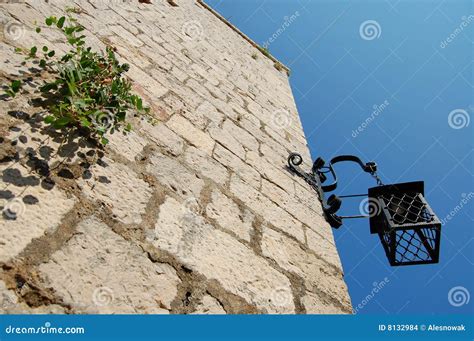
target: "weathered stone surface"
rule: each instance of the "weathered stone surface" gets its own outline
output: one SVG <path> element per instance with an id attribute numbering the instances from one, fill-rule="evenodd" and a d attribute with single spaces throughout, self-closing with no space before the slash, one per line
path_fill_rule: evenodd
<path id="1" fill-rule="evenodd" d="M 342 274 L 339 269 L 331 268 L 326 262 L 307 252 L 297 243 L 291 239 L 267 227 L 264 226 L 262 240 L 262 251 L 264 255 L 273 259 L 283 268 L 300 276 L 304 279 L 307 290 L 314 293 L 324 293 L 320 297 L 327 303 L 334 304 L 350 312 L 351 308 L 350 298 L 347 293 L 347 289 L 342 279 Z"/>
<path id="2" fill-rule="evenodd" d="M 254 169 L 247 164 L 231 152 L 219 144 L 216 144 L 213 155 L 215 159 L 235 173 L 239 175 L 242 179 L 250 185 L 255 188 L 260 188 L 260 174 Z"/>
<path id="3" fill-rule="evenodd" d="M 213 180 L 220 185 L 224 185 L 227 181 L 229 176 L 226 168 L 216 161 L 209 156 L 209 155 L 202 151 L 193 147 L 189 147 L 186 151 L 185 156 L 185 162 L 193 169 L 204 176 L 209 178 Z"/>
<path id="4" fill-rule="evenodd" d="M 140 154 L 146 144 L 146 140 L 138 135 L 134 130 L 131 133 L 125 134 L 117 132 L 109 136 L 109 147 L 117 153 L 123 156 L 131 162 L 135 162 L 135 159 L 138 154 Z"/>
<path id="5" fill-rule="evenodd" d="M 180 155 L 183 151 L 185 143 L 183 139 L 174 132 L 168 128 L 165 124 L 161 123 L 154 125 L 144 121 L 141 125 L 141 129 L 143 130 L 153 143 L 155 143 L 169 153 L 174 156 Z"/>
<path id="6" fill-rule="evenodd" d="M 290 193 L 294 193 L 294 181 L 291 180 L 287 174 L 285 174 L 286 159 L 275 160 L 271 163 L 260 157 L 258 153 L 253 151 L 249 151 L 246 155 L 246 162 L 254 168 L 259 171 L 262 176 L 280 187 Z M 280 165 L 279 169 L 276 165 Z"/>
<path id="7" fill-rule="evenodd" d="M 144 251 L 116 234 L 107 226 L 92 216 L 81 223 L 77 228 L 78 233 L 69 240 L 64 248 L 54 253 L 50 261 L 39 266 L 39 270 L 44 286 L 52 288 L 60 297 L 78 313 L 167 313 L 171 308 L 171 302 L 177 294 L 177 286 L 180 281 L 175 272 L 169 265 L 152 263 Z"/>
<path id="8" fill-rule="evenodd" d="M 342 270 L 342 265 L 333 239 L 329 240 L 325 238 L 322 234 L 315 232 L 308 228 L 306 231 L 307 242 L 308 248 L 314 252 L 320 257 L 329 263 Z"/>
<path id="9" fill-rule="evenodd" d="M 286 277 L 272 268 L 269 264 L 250 249 L 227 234 L 215 229 L 210 225 L 199 215 L 182 213 L 182 204 L 169 197 L 160 208 L 160 213 L 155 229 L 155 237 L 154 246 L 172 253 L 188 267 L 197 271 L 210 279 L 215 279 L 228 291 L 243 298 L 263 311 L 270 313 L 294 313 L 294 306 L 292 302 L 283 306 L 279 306 L 272 301 L 271 293 L 274 287 L 290 288 L 290 282 Z"/>
<path id="10" fill-rule="evenodd" d="M 208 129 L 210 135 L 213 139 L 221 144 L 241 159 L 245 159 L 245 150 L 240 142 L 236 140 L 233 136 L 229 134 L 229 132 L 215 125 L 211 125 Z"/>
<path id="11" fill-rule="evenodd" d="M 92 170 L 92 177 L 86 180 L 82 179 L 79 182 L 83 193 L 92 200 L 101 201 L 110 207 L 117 219 L 127 224 L 133 223 L 138 225 L 142 220 L 141 215 L 144 213 L 147 203 L 151 196 L 152 191 L 148 184 L 139 178 L 135 172 L 123 165 L 107 158 L 104 163 L 95 165 Z"/>
<path id="12" fill-rule="evenodd" d="M 152 156 L 147 170 L 157 178 L 160 183 L 166 186 L 179 195 L 185 197 L 191 197 L 198 198 L 200 197 L 200 193 L 204 185 L 204 181 L 197 175 L 192 172 L 175 159 L 161 154 L 157 154 Z"/>
<path id="13" fill-rule="evenodd" d="M 216 299 L 211 296 L 207 295 L 205 295 L 202 299 L 200 304 L 197 306 L 195 312 L 192 314 L 226 314 L 225 310 L 223 308 Z"/>
<path id="14" fill-rule="evenodd" d="M 342 269 L 332 233 L 331 228 L 322 216 L 304 204 L 296 195 L 288 193 L 269 181 L 263 179 L 261 191 L 281 208 L 285 210 L 300 221 L 308 226 L 313 226 L 316 232 L 309 228 L 306 230 L 307 242 L 311 249 L 330 263 Z M 313 206 L 319 206 L 319 198 L 313 198 Z"/>
<path id="15" fill-rule="evenodd" d="M 308 292 L 305 296 L 300 299 L 305 309 L 307 314 L 346 314 L 348 313 L 347 309 L 341 309 L 341 308 L 323 301 L 320 297 L 310 292 Z"/>
<path id="16" fill-rule="evenodd" d="M 188 141 L 192 145 L 204 151 L 209 155 L 211 155 L 214 146 L 214 142 L 209 135 L 194 127 L 194 125 L 192 124 L 183 117 L 179 115 L 175 115 L 167 122 L 167 126 L 176 133 Z"/>
<path id="17" fill-rule="evenodd" d="M 2 177 L 0 183 L 2 187 L 2 194 L 0 201 L 0 207 L 2 214 L 0 228 L 0 262 L 5 262 L 17 255 L 35 238 L 42 237 L 45 233 L 52 232 L 57 228 L 68 211 L 72 209 L 75 199 L 67 196 L 57 188 L 47 189 L 43 188 L 39 177 L 31 173 L 25 168 L 18 163 L 9 168 L 2 169 Z"/>
<path id="18" fill-rule="evenodd" d="M 245 149 L 250 150 L 257 151 L 259 147 L 259 144 L 256 138 L 243 129 L 239 127 L 229 120 L 226 120 L 223 124 L 222 128 L 225 132 L 231 136 L 242 145 Z"/>
<path id="19" fill-rule="evenodd" d="M 302 224 L 292 217 L 285 211 L 272 202 L 259 191 L 251 187 L 244 182 L 238 177 L 238 176 L 234 175 L 231 178 L 230 189 L 233 194 L 247 205 L 247 207 L 257 213 L 262 214 L 262 218 L 302 242 L 305 240 Z"/>
<path id="20" fill-rule="evenodd" d="M 252 223 L 254 219 L 254 215 L 246 208 L 243 213 L 241 211 L 236 203 L 216 189 L 212 194 L 212 201 L 208 205 L 206 209 L 207 216 L 216 220 L 219 225 L 223 228 L 236 234 L 240 238 L 247 241 L 250 241 L 252 229 Z"/>
<path id="21" fill-rule="evenodd" d="M 19 302 L 18 298 L 14 291 L 7 288 L 5 282 L 2 280 L 0 280 L 0 314 L 64 314 L 65 312 L 64 308 L 58 305 L 53 305 L 43 306 L 32 308 L 23 302 Z"/>

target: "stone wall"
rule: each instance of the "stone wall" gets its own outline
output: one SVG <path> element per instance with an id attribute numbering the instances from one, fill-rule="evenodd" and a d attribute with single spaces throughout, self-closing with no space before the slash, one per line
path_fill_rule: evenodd
<path id="1" fill-rule="evenodd" d="M 153 4 L 140 4 L 136 1 L 48 1 L 30 0 L 23 3 L 1 3 L 0 76 L 3 84 L 15 78 L 26 80 L 35 72 L 34 65 L 21 65 L 23 57 L 14 53 L 14 47 L 42 46 L 46 41 L 60 51 L 66 48 L 60 35 L 45 27 L 39 35 L 34 32 L 34 22 L 43 23 L 46 16 L 62 14 L 66 6 L 75 6 L 79 22 L 85 26 L 89 44 L 98 49 L 114 46 L 121 60 L 131 65 L 128 75 L 133 81 L 135 91 L 145 98 L 159 122 L 155 125 L 136 117 L 132 119 L 135 130 L 126 135 L 113 134 L 109 145 L 102 149 L 76 133 L 66 139 L 41 123 L 46 111 L 26 93 L 9 100 L 1 99 L 0 135 L 1 207 L 3 214 L 0 231 L 0 311 L 7 313 L 351 313 L 351 305 L 331 229 L 324 219 L 316 196 L 303 181 L 286 170 L 288 152 L 297 151 L 309 162 L 310 156 L 285 70 L 258 50 L 253 43 L 198 0 L 153 0 Z"/>

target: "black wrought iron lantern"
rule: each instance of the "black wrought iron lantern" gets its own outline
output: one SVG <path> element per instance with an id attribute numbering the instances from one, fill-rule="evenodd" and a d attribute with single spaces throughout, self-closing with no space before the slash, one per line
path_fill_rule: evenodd
<path id="1" fill-rule="evenodd" d="M 332 158 L 328 164 L 321 158 L 316 159 L 310 172 L 305 172 L 299 167 L 303 160 L 300 154 L 291 153 L 288 159 L 288 165 L 290 170 L 300 176 L 317 191 L 326 219 L 333 228 L 340 228 L 344 219 L 361 218 L 369 218 L 370 224 L 370 232 L 379 236 L 389 262 L 393 266 L 438 263 L 439 259 L 441 228 L 441 223 L 424 198 L 424 185 L 423 181 L 396 184 L 384 185 L 377 174 L 377 166 L 375 162 L 363 163 L 358 157 L 350 155 L 343 155 Z M 326 200 L 325 194 L 334 191 L 337 187 L 337 177 L 333 167 L 334 164 L 343 161 L 357 162 L 365 172 L 372 175 L 377 180 L 377 186 L 368 189 L 368 194 L 340 195 L 331 194 Z M 342 198 L 366 196 L 367 214 L 344 216 L 337 215 L 337 211 L 342 206 Z M 327 174 L 331 174 L 333 181 L 327 185 L 328 178 Z"/>

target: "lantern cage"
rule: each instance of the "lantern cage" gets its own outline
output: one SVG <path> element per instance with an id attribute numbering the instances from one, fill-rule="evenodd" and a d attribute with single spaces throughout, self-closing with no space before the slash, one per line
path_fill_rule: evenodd
<path id="1" fill-rule="evenodd" d="M 370 188 L 368 192 L 369 202 L 373 209 L 370 215 L 370 230 L 372 234 L 378 234 L 391 266 L 438 263 L 439 258 L 441 223 L 424 198 L 424 185 L 423 181 L 413 182 L 381 186 Z"/>
<path id="2" fill-rule="evenodd" d="M 299 166 L 303 161 L 302 156 L 296 153 L 291 153 L 288 158 L 288 166 L 291 171 L 304 179 L 318 194 L 326 220 L 334 228 L 340 228 L 344 219 L 361 218 L 369 218 L 370 226 L 370 232 L 378 235 L 391 266 L 438 263 L 439 259 L 441 230 L 441 223 L 424 198 L 424 182 L 420 181 L 388 185 L 384 185 L 377 175 L 377 166 L 375 162 L 363 163 L 358 157 L 350 155 L 343 155 L 335 157 L 327 163 L 321 158 L 316 159 L 310 172 L 304 172 Z M 378 186 L 369 189 L 368 194 L 340 195 L 331 194 L 326 200 L 326 194 L 337 189 L 337 177 L 332 164 L 344 161 L 356 162 L 366 172 L 375 178 Z M 368 215 L 359 215 L 341 216 L 336 213 L 342 205 L 342 198 L 355 197 L 368 196 Z M 328 176 L 332 177 L 333 181 L 327 184 Z"/>

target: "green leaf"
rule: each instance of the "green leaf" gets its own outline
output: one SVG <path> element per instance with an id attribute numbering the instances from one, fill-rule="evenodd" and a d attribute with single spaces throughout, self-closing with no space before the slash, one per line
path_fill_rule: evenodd
<path id="1" fill-rule="evenodd" d="M 10 86 L 12 91 L 15 93 L 17 93 L 20 89 L 21 85 L 21 81 L 19 80 L 15 80 L 11 82 L 11 86 Z"/>
<path id="2" fill-rule="evenodd" d="M 23 49 L 18 47 L 17 48 L 16 47 L 14 51 L 16 52 L 14 53 L 22 53 L 23 51 Z"/>
<path id="3" fill-rule="evenodd" d="M 91 122 L 85 117 L 81 117 L 80 120 L 81 121 L 81 125 L 85 127 L 89 127 L 91 126 Z"/>
<path id="4" fill-rule="evenodd" d="M 67 82 L 67 84 L 70 94 L 74 94 L 75 93 L 77 88 L 75 83 L 73 82 Z"/>
<path id="5" fill-rule="evenodd" d="M 132 127 L 130 123 L 128 123 L 124 129 L 126 132 L 130 132 L 132 129 Z"/>
<path id="6" fill-rule="evenodd" d="M 60 128 L 65 126 L 69 123 L 71 122 L 71 118 L 67 116 L 63 116 L 65 117 L 58 118 L 58 119 L 54 121 L 54 126 Z"/>
<path id="7" fill-rule="evenodd" d="M 39 63 L 39 66 L 43 68 L 47 67 L 46 66 L 46 61 L 45 59 L 41 59 Z"/>
<path id="8" fill-rule="evenodd" d="M 51 51 L 47 54 L 48 56 L 49 57 L 53 57 L 55 55 L 55 51 L 53 50 Z"/>
<path id="9" fill-rule="evenodd" d="M 48 51 L 48 47 L 47 46 L 43 46 L 42 49 L 43 52 L 47 52 Z"/>
<path id="10" fill-rule="evenodd" d="M 55 20 L 55 18 L 53 17 L 49 17 L 45 19 L 45 22 L 47 26 L 51 26 Z"/>
<path id="11" fill-rule="evenodd" d="M 141 111 L 143 109 L 143 105 L 142 100 L 140 97 L 137 97 L 136 100 L 136 106 L 137 110 Z"/>
<path id="12" fill-rule="evenodd" d="M 53 82 L 49 83 L 47 83 L 40 87 L 40 91 L 44 93 L 49 92 L 49 91 L 54 89 L 55 91 L 57 88 L 57 84 Z"/>
<path id="13" fill-rule="evenodd" d="M 103 137 L 101 138 L 101 142 L 103 145 L 107 145 L 109 142 L 109 140 L 107 138 Z"/>
<path id="14" fill-rule="evenodd" d="M 75 31 L 75 27 L 66 27 L 64 30 L 64 31 L 66 35 L 70 35 Z"/>
<path id="15" fill-rule="evenodd" d="M 39 27 L 38 27 L 35 29 L 36 33 L 40 33 L 41 32 L 41 28 Z"/>
<path id="16" fill-rule="evenodd" d="M 49 115 L 44 118 L 44 122 L 47 124 L 50 124 L 54 122 L 55 121 L 55 117 L 51 115 Z"/>
<path id="17" fill-rule="evenodd" d="M 63 15 L 58 21 L 56 25 L 57 25 L 57 27 L 61 29 L 63 26 L 66 18 Z"/>
<path id="18" fill-rule="evenodd" d="M 30 50 L 30 54 L 31 56 L 35 56 L 37 51 L 38 50 L 36 46 L 33 46 Z"/>

